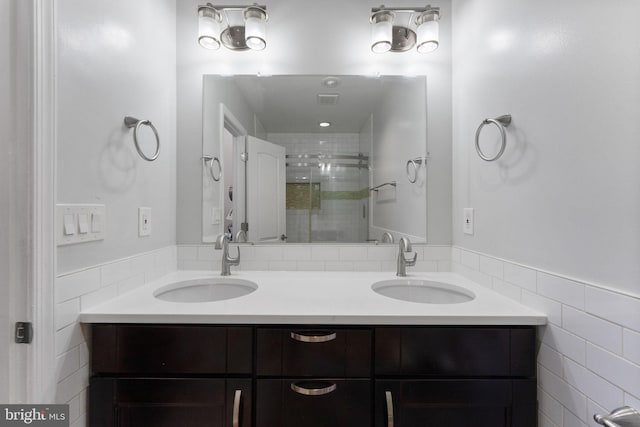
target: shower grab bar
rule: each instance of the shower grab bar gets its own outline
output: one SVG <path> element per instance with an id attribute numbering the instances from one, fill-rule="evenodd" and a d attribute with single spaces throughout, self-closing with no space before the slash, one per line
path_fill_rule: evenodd
<path id="1" fill-rule="evenodd" d="M 396 187 L 396 181 L 392 181 L 390 182 L 386 182 L 377 186 L 370 188 L 370 191 L 373 191 L 378 192 L 381 187 L 388 186 Z"/>
<path id="2" fill-rule="evenodd" d="M 124 123 L 127 128 L 134 128 L 133 136 L 135 147 L 138 153 L 144 160 L 149 161 L 153 161 L 157 159 L 159 155 L 160 148 L 160 144 L 159 135 L 157 130 L 150 120 L 140 120 L 136 118 L 129 116 L 125 116 Z M 152 130 L 155 136 L 156 144 L 156 149 L 154 154 L 150 157 L 146 156 L 139 146 L 137 135 L 139 128 L 143 125 L 149 126 Z"/>
<path id="3" fill-rule="evenodd" d="M 222 169 L 220 161 L 217 157 L 213 156 L 205 155 L 200 158 L 202 159 L 205 166 L 206 167 L 207 162 L 210 162 L 208 167 L 211 178 L 216 182 L 220 181 L 222 172 Z M 214 172 L 213 167 L 214 162 L 217 163 L 218 169 L 218 171 L 217 178 Z"/>
<path id="4" fill-rule="evenodd" d="M 506 114 L 495 118 L 494 119 L 488 118 L 482 121 L 478 128 L 476 132 L 475 140 L 475 144 L 476 150 L 481 159 L 488 161 L 494 161 L 501 157 L 505 150 L 506 146 L 506 136 L 505 127 L 509 126 L 512 120 L 512 116 L 510 114 Z M 479 138 L 482 128 L 488 124 L 493 124 L 497 126 L 501 134 L 501 146 L 499 151 L 494 157 L 490 157 L 484 154 L 480 147 Z"/>

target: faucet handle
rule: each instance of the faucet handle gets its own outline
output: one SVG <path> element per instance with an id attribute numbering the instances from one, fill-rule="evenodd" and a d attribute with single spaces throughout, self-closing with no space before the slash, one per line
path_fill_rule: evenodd
<path id="1" fill-rule="evenodd" d="M 634 409 L 628 406 L 623 406 L 612 411 L 609 415 L 605 416 L 598 414 L 594 414 L 594 420 L 600 424 L 609 427 L 640 427 L 640 413 Z"/>
<path id="2" fill-rule="evenodd" d="M 413 253 L 413 257 L 412 259 L 408 259 L 404 252 L 402 255 L 407 266 L 414 266 L 417 260 L 417 256 L 418 256 L 417 252 L 415 252 Z"/>
<path id="3" fill-rule="evenodd" d="M 218 250 L 222 249 L 226 241 L 227 243 L 227 238 L 225 234 L 223 233 L 216 238 L 214 249 Z"/>

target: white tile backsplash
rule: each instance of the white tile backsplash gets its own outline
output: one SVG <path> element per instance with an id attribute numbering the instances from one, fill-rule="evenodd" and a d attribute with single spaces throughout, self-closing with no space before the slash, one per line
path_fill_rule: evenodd
<path id="1" fill-rule="evenodd" d="M 153 251 L 58 276 L 55 281 L 54 292 L 56 297 L 55 316 L 56 333 L 55 338 L 56 372 L 57 385 L 55 395 L 55 403 L 69 403 L 72 425 L 83 426 L 87 424 L 85 420 L 87 396 L 86 390 L 89 376 L 89 353 L 82 327 L 78 321 L 80 310 L 89 308 L 136 288 L 169 272 L 177 269 L 177 252 L 175 245 Z M 184 248 L 179 255 L 187 259 L 190 255 L 198 256 L 198 248 Z"/>
<path id="2" fill-rule="evenodd" d="M 586 289 L 586 311 L 599 317 L 607 319 L 613 322 L 640 332 L 640 298 L 630 298 L 624 295 L 606 290 L 588 286 Z"/>
<path id="3" fill-rule="evenodd" d="M 515 285 L 533 292 L 536 292 L 536 272 L 535 270 L 507 262 L 504 262 L 504 280 Z"/>
<path id="4" fill-rule="evenodd" d="M 614 324 L 590 315 L 582 311 L 577 310 L 567 306 L 563 306 L 563 320 L 562 327 L 567 330 L 591 342 L 608 349 L 618 354 L 622 354 L 622 328 Z"/>
<path id="5" fill-rule="evenodd" d="M 577 282 L 560 277 L 545 273 L 539 272 L 537 278 L 537 289 L 538 293 L 544 296 L 579 309 L 584 310 L 585 304 L 585 286 Z"/>
<path id="6" fill-rule="evenodd" d="M 636 364 L 640 365 L 640 333 L 639 333 L 626 329 L 623 332 L 623 356 L 627 359 Z"/>
<path id="7" fill-rule="evenodd" d="M 451 252 L 452 270 L 466 276 L 472 280 L 486 280 L 486 274 L 492 277 L 493 289 L 517 300 L 519 288 L 522 303 L 546 314 L 549 323 L 539 329 L 538 338 L 540 342 L 538 354 L 539 372 L 539 405 L 540 413 L 539 426 L 597 426 L 592 417 L 595 412 L 606 413 L 624 404 L 640 408 L 640 301 L 638 297 L 617 292 L 550 272 L 537 270 L 488 255 L 454 247 Z M 471 268 L 469 252 L 478 255 L 480 262 L 478 270 Z"/>
<path id="8" fill-rule="evenodd" d="M 589 396 L 590 399 L 596 402 L 609 411 L 619 407 L 623 399 L 623 391 L 601 377 L 595 374 L 583 366 L 576 363 L 565 357 L 564 362 L 564 379 L 571 385 L 584 394 Z"/>
<path id="9" fill-rule="evenodd" d="M 640 397 L 640 366 L 632 363 L 606 350 L 589 343 L 587 345 L 587 360 L 586 367 L 636 397 Z"/>

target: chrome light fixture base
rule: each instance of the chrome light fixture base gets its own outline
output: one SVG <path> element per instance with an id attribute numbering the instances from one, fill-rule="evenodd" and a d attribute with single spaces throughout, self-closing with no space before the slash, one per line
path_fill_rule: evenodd
<path id="1" fill-rule="evenodd" d="M 265 6 L 256 4 L 250 5 L 215 5 L 208 3 L 198 7 L 199 21 L 199 43 L 202 47 L 214 50 L 216 43 L 234 51 L 261 50 L 266 47 L 266 23 L 268 19 Z M 219 34 L 215 31 L 221 23 L 223 28 Z"/>
<path id="2" fill-rule="evenodd" d="M 238 25 L 225 28 L 222 32 L 220 36 L 220 41 L 222 45 L 231 50 L 238 51 L 245 51 L 250 49 L 246 44 L 245 35 L 245 27 Z"/>
<path id="3" fill-rule="evenodd" d="M 370 20 L 372 27 L 372 39 L 371 50 L 376 53 L 393 52 L 406 52 L 417 46 L 418 53 L 426 53 L 436 50 L 439 44 L 438 34 L 439 8 L 428 5 L 424 8 L 408 7 L 387 7 L 383 5 L 378 8 L 372 8 Z"/>
<path id="4" fill-rule="evenodd" d="M 402 26 L 393 26 L 392 33 L 392 42 L 391 47 L 389 51 L 394 52 L 404 52 L 409 50 L 416 45 L 416 32 L 409 28 Z"/>

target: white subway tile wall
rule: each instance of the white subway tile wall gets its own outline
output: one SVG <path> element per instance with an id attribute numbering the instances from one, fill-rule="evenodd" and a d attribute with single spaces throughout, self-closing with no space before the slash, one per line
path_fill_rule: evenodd
<path id="1" fill-rule="evenodd" d="M 606 413 L 625 404 L 640 409 L 640 300 L 639 296 L 620 293 L 593 284 L 571 279 L 457 247 L 451 249 L 452 270 L 493 289 L 498 292 L 546 314 L 550 323 L 539 329 L 538 371 L 539 427 L 551 427 L 598 426 L 592 418 L 594 413 Z"/>
<path id="2" fill-rule="evenodd" d="M 397 245 L 345 244 L 334 245 L 330 244 L 288 244 L 284 245 L 231 244 L 230 252 L 235 256 L 236 247 L 240 249 L 241 262 L 239 266 L 232 266 L 232 270 L 265 271 L 396 271 Z M 444 272 L 451 271 L 451 248 L 447 246 L 414 244 L 413 249 L 418 255 L 415 267 L 410 267 L 410 271 L 423 272 Z M 219 271 L 221 267 L 221 251 L 212 251 L 210 259 L 200 259 L 197 255 L 203 247 L 211 247 L 200 245 L 178 245 L 177 249 L 178 269 L 183 270 L 210 270 Z"/>
<path id="3" fill-rule="evenodd" d="M 87 393 L 89 374 L 89 357 L 88 346 L 83 328 L 78 321 L 79 312 L 143 285 L 177 269 L 177 251 L 174 245 L 165 248 L 58 276 L 55 282 L 55 321 L 56 329 L 55 344 L 57 385 L 55 399 L 55 403 L 68 403 L 70 407 L 70 423 L 72 427 L 86 425 Z M 194 250 L 193 254 L 196 259 L 198 252 Z"/>

